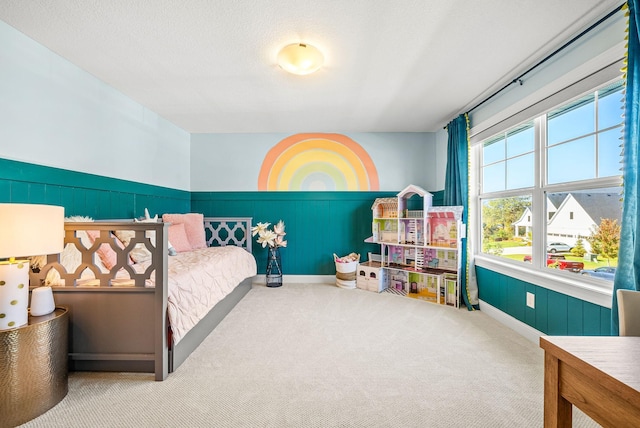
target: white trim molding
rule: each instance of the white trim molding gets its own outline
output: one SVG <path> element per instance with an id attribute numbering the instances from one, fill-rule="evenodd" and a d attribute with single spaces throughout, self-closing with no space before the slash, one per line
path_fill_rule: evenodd
<path id="1" fill-rule="evenodd" d="M 610 285 L 601 285 L 595 280 L 586 276 L 574 273 L 553 271 L 545 272 L 533 269 L 529 265 L 525 266 L 524 263 L 504 261 L 490 257 L 477 255 L 475 258 L 476 265 L 504 275 L 518 279 L 535 285 L 607 308 L 611 308 L 612 293 L 612 289 Z M 517 266 L 521 263 L 523 266 Z"/>
<path id="2" fill-rule="evenodd" d="M 479 302 L 480 310 L 500 323 L 511 329 L 532 342 L 539 344 L 539 338 L 545 334 L 511 316 L 487 303 L 481 300 Z"/>
<path id="3" fill-rule="evenodd" d="M 329 284 L 336 285 L 336 279 L 335 275 L 283 275 L 283 284 L 311 284 Z M 256 275 L 253 280 L 253 284 L 260 285 L 266 285 L 266 278 L 264 274 L 260 275 Z"/>

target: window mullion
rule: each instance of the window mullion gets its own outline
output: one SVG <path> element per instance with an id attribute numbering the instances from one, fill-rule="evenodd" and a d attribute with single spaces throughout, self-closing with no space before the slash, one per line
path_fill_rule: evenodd
<path id="1" fill-rule="evenodd" d="M 469 204 L 467 213 L 469 217 L 465 220 L 468 226 L 467 247 L 469 254 L 478 254 L 482 248 L 482 238 L 481 211 L 479 201 L 479 197 L 481 186 L 480 180 L 482 168 L 482 154 L 481 145 L 477 145 L 470 148 L 471 165 L 478 166 L 469 170 Z"/>
<path id="2" fill-rule="evenodd" d="M 532 197 L 532 210 L 533 214 L 532 225 L 533 232 L 532 237 L 533 265 L 537 268 L 546 268 L 546 204 L 543 187 L 546 179 L 546 115 L 534 119 L 534 165 L 535 169 L 534 176 L 534 185 Z"/>
<path id="3" fill-rule="evenodd" d="M 595 176 L 600 178 L 599 163 L 599 122 L 598 124 L 599 116 L 599 91 L 596 91 L 594 97 L 594 124 L 595 132 L 594 141 L 595 149 L 594 147 L 595 157 Z"/>

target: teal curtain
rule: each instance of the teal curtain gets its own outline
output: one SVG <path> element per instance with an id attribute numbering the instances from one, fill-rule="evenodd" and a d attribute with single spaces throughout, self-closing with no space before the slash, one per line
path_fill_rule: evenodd
<path id="1" fill-rule="evenodd" d="M 469 163 L 468 120 L 467 114 L 462 114 L 453 120 L 447 125 L 448 137 L 447 160 L 444 195 L 444 206 L 460 206 L 464 208 L 462 222 L 468 227 Z M 469 310 L 478 309 L 477 290 L 472 289 L 476 287 L 469 285 L 469 267 L 467 253 L 467 239 L 462 239 L 462 278 L 460 278 L 461 292 L 464 302 Z"/>
<path id="2" fill-rule="evenodd" d="M 628 34 L 628 48 L 626 62 L 626 85 L 625 100 L 623 170 L 624 191 L 621 233 L 618 266 L 614 280 L 614 287 L 612 305 L 612 335 L 619 335 L 618 308 L 616 293 L 616 289 L 625 289 L 640 290 L 640 238 L 639 233 L 640 215 L 638 209 L 640 192 L 638 186 L 638 171 L 640 167 L 640 160 L 638 156 L 638 144 L 640 137 L 639 125 L 640 121 L 640 35 L 638 31 L 639 14 L 638 7 L 638 0 L 632 0 L 627 3 L 629 11 Z"/>

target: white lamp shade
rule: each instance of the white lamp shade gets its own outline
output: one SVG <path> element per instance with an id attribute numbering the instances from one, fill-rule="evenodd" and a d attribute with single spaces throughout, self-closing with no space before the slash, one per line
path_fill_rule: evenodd
<path id="1" fill-rule="evenodd" d="M 304 75 L 312 73 L 318 70 L 324 64 L 324 56 L 317 48 L 311 45 L 302 43 L 294 43 L 283 47 L 278 54 L 277 61 L 279 66 L 288 72 L 299 75 Z"/>
<path id="2" fill-rule="evenodd" d="M 0 204 L 0 258 L 11 258 L 61 253 L 64 247 L 64 208 L 59 206 L 31 204 Z"/>

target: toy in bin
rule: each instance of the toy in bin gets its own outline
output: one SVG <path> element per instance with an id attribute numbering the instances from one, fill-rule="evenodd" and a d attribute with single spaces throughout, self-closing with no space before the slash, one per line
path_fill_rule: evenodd
<path id="1" fill-rule="evenodd" d="M 339 257 L 334 252 L 334 260 L 336 267 L 336 286 L 343 288 L 352 289 L 356 288 L 356 282 L 357 266 L 360 259 L 360 255 L 355 253 L 351 253 L 347 256 Z"/>

